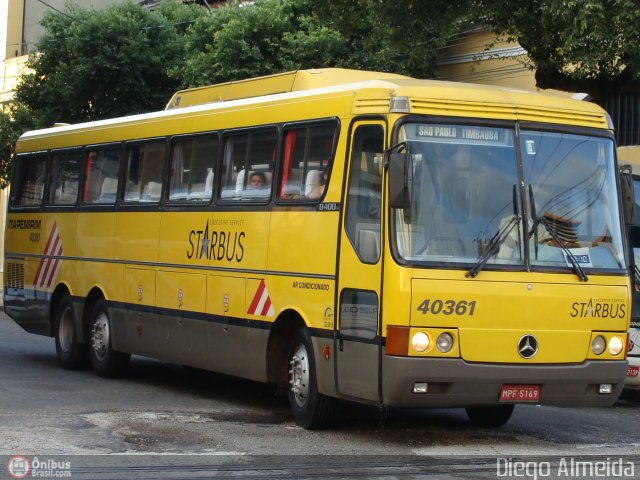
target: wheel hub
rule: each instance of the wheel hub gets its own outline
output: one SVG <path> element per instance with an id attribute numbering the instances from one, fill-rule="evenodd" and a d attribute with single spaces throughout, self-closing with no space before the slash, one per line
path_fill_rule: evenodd
<path id="1" fill-rule="evenodd" d="M 303 407 L 308 402 L 309 374 L 309 366 L 308 355 L 305 346 L 300 344 L 296 349 L 290 361 L 289 380 L 290 387 L 296 402 L 299 407 Z"/>
<path id="2" fill-rule="evenodd" d="M 74 327 L 73 320 L 73 316 L 70 308 L 66 308 L 62 313 L 59 320 L 58 331 L 58 338 L 61 350 L 67 352 L 71 349 L 73 341 L 73 331 Z"/>
<path id="3" fill-rule="evenodd" d="M 98 315 L 93 325 L 91 340 L 94 353 L 99 360 L 103 360 L 106 356 L 109 344 L 109 322 L 106 314 L 102 313 Z"/>

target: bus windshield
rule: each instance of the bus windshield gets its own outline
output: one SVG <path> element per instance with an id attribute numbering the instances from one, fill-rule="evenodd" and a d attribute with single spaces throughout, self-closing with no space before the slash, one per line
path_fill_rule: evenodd
<path id="1" fill-rule="evenodd" d="M 583 269 L 621 269 L 625 268 L 616 187 L 613 141 L 606 138 L 551 132 L 523 130 L 517 142 L 514 129 L 460 125 L 407 123 L 401 126 L 399 140 L 406 142 L 413 168 L 411 207 L 395 212 L 397 251 L 402 260 L 410 263 L 423 262 L 475 264 L 482 258 L 482 264 L 518 267 L 574 269 L 576 263 Z"/>

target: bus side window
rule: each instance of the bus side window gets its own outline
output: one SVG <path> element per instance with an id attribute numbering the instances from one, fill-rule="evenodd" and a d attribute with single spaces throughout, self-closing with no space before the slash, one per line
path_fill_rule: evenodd
<path id="1" fill-rule="evenodd" d="M 47 154 L 35 154 L 16 157 L 16 161 L 19 161 L 18 181 L 19 181 L 17 200 L 16 204 L 19 206 L 37 206 L 41 205 L 43 199 L 45 180 Z"/>
<path id="2" fill-rule="evenodd" d="M 49 179 L 49 186 L 48 203 L 52 205 L 74 205 L 77 201 L 79 189 L 80 166 L 82 161 L 82 151 L 78 149 L 62 150 L 52 152 L 51 173 Z"/>
<path id="3" fill-rule="evenodd" d="M 225 141 L 220 198 L 224 200 L 263 202 L 270 199 L 273 168 L 277 146 L 277 132 L 274 128 L 261 131 L 239 134 L 227 137 Z"/>
<path id="4" fill-rule="evenodd" d="M 125 185 L 125 202 L 156 203 L 160 202 L 162 190 L 162 174 L 164 163 L 166 146 L 164 140 L 155 140 L 142 143 L 138 143 L 127 146 L 126 151 L 127 165 Z"/>
<path id="5" fill-rule="evenodd" d="M 280 182 L 278 189 L 278 200 L 285 200 L 317 202 L 323 197 L 332 163 L 336 138 L 337 126 L 332 123 L 299 127 L 286 130 L 284 136 Z"/>
<path id="6" fill-rule="evenodd" d="M 217 165 L 218 147 L 218 139 L 216 134 L 176 140 L 172 143 L 171 158 L 171 164 L 169 184 L 169 201 L 190 202 L 207 202 L 211 200 L 214 182 L 214 173 Z"/>
<path id="7" fill-rule="evenodd" d="M 348 235 L 361 260 L 367 263 L 376 263 L 380 255 L 380 213 L 381 191 L 382 159 L 384 132 L 382 127 L 378 125 L 366 125 L 358 128 L 354 136 L 353 147 L 349 172 L 345 226 Z"/>
<path id="8" fill-rule="evenodd" d="M 96 147 L 87 149 L 84 170 L 85 174 L 81 197 L 83 203 L 113 205 L 116 201 L 118 186 L 118 176 L 120 164 L 121 150 L 120 144 L 103 147 Z"/>

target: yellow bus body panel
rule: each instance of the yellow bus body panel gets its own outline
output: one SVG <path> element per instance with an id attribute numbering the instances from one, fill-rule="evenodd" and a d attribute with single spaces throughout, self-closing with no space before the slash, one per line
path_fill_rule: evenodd
<path id="1" fill-rule="evenodd" d="M 466 279 L 463 272 L 433 271 L 427 276 L 423 270 L 424 278 L 412 278 L 410 325 L 414 327 L 454 328 L 458 331 L 461 357 L 468 362 L 532 363 L 518 354 L 517 343 L 526 334 L 535 334 L 540 346 L 534 363 L 582 363 L 589 354 L 590 338 L 593 330 L 624 332 L 629 320 L 629 291 L 626 277 L 590 276 L 589 283 L 585 284 L 568 274 L 529 274 L 509 272 L 483 272 L 475 279 Z"/>

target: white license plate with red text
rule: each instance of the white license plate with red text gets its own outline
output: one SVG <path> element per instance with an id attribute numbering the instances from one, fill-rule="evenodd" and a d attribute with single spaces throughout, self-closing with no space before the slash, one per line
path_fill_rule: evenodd
<path id="1" fill-rule="evenodd" d="M 506 402 L 537 402 L 540 398 L 540 385 L 503 385 L 500 392 L 499 400 Z"/>

